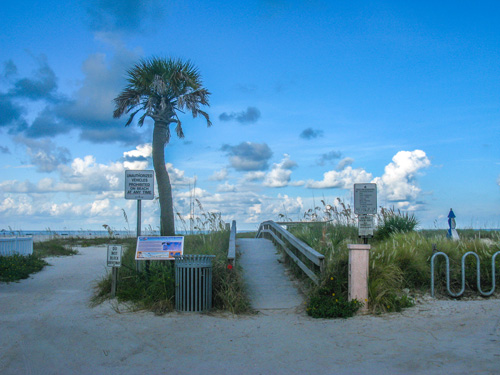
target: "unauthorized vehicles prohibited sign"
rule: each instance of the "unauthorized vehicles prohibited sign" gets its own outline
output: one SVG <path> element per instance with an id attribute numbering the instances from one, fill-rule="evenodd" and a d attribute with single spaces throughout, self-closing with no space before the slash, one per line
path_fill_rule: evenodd
<path id="1" fill-rule="evenodd" d="M 107 266 L 110 267 L 120 267 L 121 265 L 122 251 L 122 246 L 120 245 L 108 245 L 107 250 Z"/>
<path id="2" fill-rule="evenodd" d="M 154 200 L 154 170 L 125 170 L 125 199 L 146 200 Z"/>

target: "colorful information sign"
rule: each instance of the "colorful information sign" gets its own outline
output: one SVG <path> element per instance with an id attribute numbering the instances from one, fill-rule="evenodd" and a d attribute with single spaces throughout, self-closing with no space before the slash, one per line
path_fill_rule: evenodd
<path id="1" fill-rule="evenodd" d="M 137 243 L 135 260 L 174 260 L 174 255 L 183 255 L 184 240 L 184 236 L 139 236 L 137 239 Z"/>

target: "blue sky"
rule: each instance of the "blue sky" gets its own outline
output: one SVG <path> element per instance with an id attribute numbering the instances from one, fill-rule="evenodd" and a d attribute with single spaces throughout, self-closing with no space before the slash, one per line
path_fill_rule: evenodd
<path id="1" fill-rule="evenodd" d="M 445 228 L 450 206 L 456 211 L 458 227 L 500 228 L 500 111 L 500 5 L 494 1 L 416 1 L 193 1 L 123 1 L 95 0 L 31 2 L 22 1 L 1 4 L 0 95 L 0 228 L 5 229 L 101 229 L 104 223 L 120 230 L 127 227 L 123 212 L 128 216 L 131 229 L 135 228 L 135 201 L 123 199 L 125 169 L 152 169 L 150 144 L 153 125 L 123 127 L 127 119 L 112 119 L 113 101 L 125 84 L 125 71 L 142 58 L 154 56 L 190 59 L 200 70 L 206 88 L 211 92 L 209 114 L 214 126 L 208 129 L 202 119 L 182 115 L 185 140 L 173 138 L 166 148 L 166 161 L 173 180 L 176 210 L 186 221 L 194 197 L 200 201 L 205 212 L 220 212 L 225 220 L 237 219 L 239 229 L 253 229 L 266 219 L 300 219 L 309 208 L 335 203 L 337 196 L 351 205 L 354 182 L 377 182 L 379 205 L 414 212 L 424 228 Z M 158 227 L 158 205 L 153 201 L 143 201 L 143 226 Z"/>

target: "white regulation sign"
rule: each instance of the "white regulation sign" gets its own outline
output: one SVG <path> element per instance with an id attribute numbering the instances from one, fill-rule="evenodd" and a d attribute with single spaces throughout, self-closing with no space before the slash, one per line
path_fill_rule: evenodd
<path id="1" fill-rule="evenodd" d="M 146 200 L 154 200 L 154 170 L 125 170 L 125 199 Z"/>
<path id="2" fill-rule="evenodd" d="M 377 185 L 374 183 L 358 183 L 354 185 L 354 213 L 358 215 L 368 215 L 377 213 Z"/>
<path id="3" fill-rule="evenodd" d="M 120 267 L 121 265 L 122 251 L 122 246 L 120 245 L 108 245 L 107 250 L 107 266 L 110 267 Z"/>

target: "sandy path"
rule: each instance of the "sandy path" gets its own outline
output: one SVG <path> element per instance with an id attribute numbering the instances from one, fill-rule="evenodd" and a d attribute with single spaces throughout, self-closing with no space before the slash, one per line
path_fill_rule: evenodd
<path id="1" fill-rule="evenodd" d="M 174 313 L 161 317 L 142 312 L 117 314 L 108 303 L 92 309 L 87 306 L 93 281 L 105 272 L 106 248 L 81 249 L 83 255 L 49 259 L 52 266 L 20 283 L 0 284 L 0 374 L 7 374 L 237 374 L 444 374 L 500 374 L 500 300 L 464 301 L 436 301 L 426 302 L 401 314 L 392 314 L 381 317 L 361 316 L 346 320 L 314 320 L 295 310 L 270 310 L 254 316 L 238 317 Z"/>

